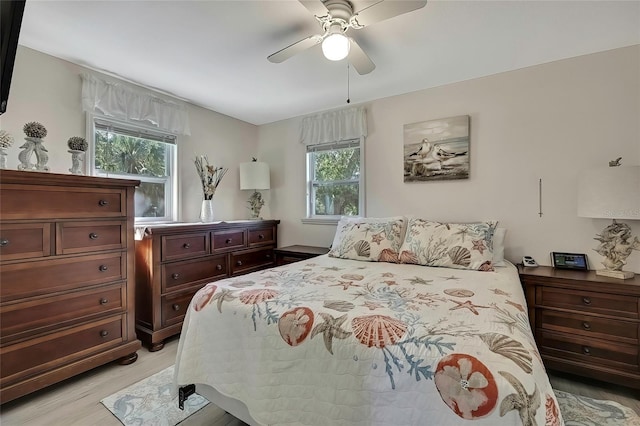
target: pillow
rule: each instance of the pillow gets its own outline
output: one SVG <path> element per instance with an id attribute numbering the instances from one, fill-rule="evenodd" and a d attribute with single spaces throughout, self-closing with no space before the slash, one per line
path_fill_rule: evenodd
<path id="1" fill-rule="evenodd" d="M 461 224 L 455 223 L 441 223 L 415 218 L 409 219 L 405 239 L 400 250 L 399 259 L 401 263 L 406 263 L 462 269 L 493 271 L 493 254 L 491 250 L 494 235 L 497 223 L 493 221 Z"/>
<path id="2" fill-rule="evenodd" d="M 504 242 L 505 236 L 507 229 L 499 227 L 495 229 L 492 241 L 493 255 L 493 266 L 505 266 L 504 257 Z"/>
<path id="3" fill-rule="evenodd" d="M 406 218 L 402 216 L 396 217 L 378 218 L 342 217 L 339 221 L 331 248 L 328 255 L 332 257 L 365 261 L 380 261 L 398 263 L 398 255 L 403 239 L 403 234 L 406 227 Z"/>

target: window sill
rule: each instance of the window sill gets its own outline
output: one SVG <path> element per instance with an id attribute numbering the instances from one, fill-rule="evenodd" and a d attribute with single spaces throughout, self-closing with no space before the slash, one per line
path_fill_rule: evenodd
<path id="1" fill-rule="evenodd" d="M 330 217 L 326 218 L 302 218 L 301 221 L 303 224 L 318 225 L 337 225 L 340 219 L 340 217 Z"/>

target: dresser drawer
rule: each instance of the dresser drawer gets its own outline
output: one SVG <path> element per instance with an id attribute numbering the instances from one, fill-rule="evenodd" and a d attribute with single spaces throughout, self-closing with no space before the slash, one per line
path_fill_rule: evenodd
<path id="1" fill-rule="evenodd" d="M 32 219 L 53 218 L 121 217 L 126 216 L 126 191 L 117 189 L 66 187 L 62 186 L 36 187 L 29 185 L 3 184 L 0 190 L 0 197 L 2 201 L 0 205 L 0 215 L 4 220 L 21 219 L 27 216 Z"/>
<path id="2" fill-rule="evenodd" d="M 640 323 L 635 322 L 605 318 L 594 316 L 543 309 L 538 311 L 536 315 L 537 327 L 549 331 L 563 332 L 583 336 L 633 344 L 639 344 Z"/>
<path id="3" fill-rule="evenodd" d="M 537 287 L 536 299 L 537 305 L 581 311 L 587 313 L 594 313 L 615 316 L 613 317 L 640 318 L 638 311 L 639 307 L 638 298 L 631 296 L 576 290 L 556 288 L 554 287 Z"/>
<path id="4" fill-rule="evenodd" d="M 261 245 L 266 244 L 275 244 L 274 228 L 270 227 L 269 228 L 253 229 L 249 229 L 248 234 L 248 238 L 249 246 Z"/>
<path id="5" fill-rule="evenodd" d="M 204 283 L 217 279 L 226 277 L 228 271 L 226 254 L 219 256 L 210 256 L 202 259 L 177 262 L 162 265 L 162 294 L 177 290 L 181 287 L 192 285 L 199 282 Z"/>
<path id="6" fill-rule="evenodd" d="M 46 260 L 5 265 L 0 269 L 0 303 L 20 298 L 48 294 L 53 292 L 76 289 L 98 284 L 121 281 L 126 279 L 126 258 L 122 252 L 105 254 Z"/>
<path id="7" fill-rule="evenodd" d="M 181 323 L 183 320 L 194 294 L 199 290 L 197 289 L 189 289 L 191 290 L 161 297 L 161 322 L 163 327 L 169 326 L 175 324 Z"/>
<path id="8" fill-rule="evenodd" d="M 51 253 L 51 240 L 50 236 L 51 224 L 47 223 L 36 223 L 4 224 L 0 225 L 0 260 L 5 261 L 17 259 L 23 259 L 49 256 Z"/>
<path id="9" fill-rule="evenodd" d="M 213 252 L 229 251 L 230 250 L 246 247 L 246 234 L 244 230 L 229 230 L 225 231 L 214 231 L 212 234 L 212 244 Z"/>
<path id="10" fill-rule="evenodd" d="M 56 254 L 63 254 L 84 253 L 94 251 L 114 249 L 121 249 L 126 247 L 126 221 L 93 221 L 91 222 L 63 222 L 57 224 L 56 247 Z"/>
<path id="11" fill-rule="evenodd" d="M 536 335 L 536 340 L 539 348 L 542 355 L 547 354 L 565 359 L 583 362 L 587 369 L 589 364 L 598 364 L 620 369 L 631 370 L 636 372 L 640 371 L 639 364 L 639 353 L 638 345 L 631 345 L 561 333 L 553 333 L 538 329 Z"/>
<path id="12" fill-rule="evenodd" d="M 121 312 L 124 308 L 125 292 L 124 283 L 69 293 L 0 307 L 0 313 L 1 337 L 3 341 L 12 335 L 23 332 L 37 332 L 42 328 L 46 329 L 50 327 L 63 325 L 67 322 L 72 321 L 92 315 Z"/>
<path id="13" fill-rule="evenodd" d="M 209 254 L 209 232 L 202 232 L 200 233 L 194 233 L 178 235 L 163 236 L 161 239 L 161 260 L 164 261 L 176 260 L 186 258 L 192 258 L 197 256 L 201 256 Z"/>
<path id="14" fill-rule="evenodd" d="M 275 264 L 273 250 L 270 246 L 270 248 L 247 250 L 231 254 L 231 274 L 234 275 L 250 272 L 250 271 L 267 267 L 274 266 Z"/>
<path id="15" fill-rule="evenodd" d="M 0 366 L 0 375 L 3 387 L 13 381 L 12 377 L 20 373 L 22 377 L 37 374 L 54 368 L 58 366 L 67 364 L 73 360 L 83 359 L 89 354 L 99 352 L 110 346 L 114 346 L 123 341 L 123 324 L 124 316 L 117 316 L 81 325 L 27 341 L 5 346 L 0 349 L 0 355 L 2 359 Z"/>

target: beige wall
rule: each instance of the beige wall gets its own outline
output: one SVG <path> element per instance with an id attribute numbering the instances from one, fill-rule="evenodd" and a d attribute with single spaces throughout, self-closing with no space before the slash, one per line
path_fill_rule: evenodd
<path id="1" fill-rule="evenodd" d="M 366 142 L 366 214 L 372 216 L 411 214 L 442 221 L 467 221 L 496 219 L 508 229 L 506 257 L 517 261 L 525 254 L 532 255 L 542 264 L 549 264 L 550 251 L 586 252 L 593 266 L 598 268 L 601 257 L 592 250 L 597 245 L 593 239 L 610 221 L 576 217 L 576 192 L 579 172 L 590 167 L 606 165 L 609 160 L 622 156 L 624 165 L 640 165 L 640 45 L 546 64 L 459 83 L 378 100 L 367 103 L 369 132 Z M 306 225 L 299 220 L 305 215 L 305 177 L 304 148 L 298 141 L 300 117 L 259 127 L 259 155 L 272 166 L 272 188 L 269 192 L 270 216 L 282 220 L 281 244 L 307 244 L 329 246 L 336 226 Z M 457 115 L 471 115 L 471 170 L 469 180 L 440 182 L 403 183 L 403 124 Z M 634 252 L 629 259 L 628 269 L 640 272 L 640 252 Z M 538 216 L 538 180 L 543 179 L 543 217 Z M 640 235 L 640 221 L 629 221 L 635 235 Z"/>
<path id="2" fill-rule="evenodd" d="M 577 218 L 575 191 L 580 171 L 622 156 L 625 165 L 640 164 L 640 45 L 565 60 L 436 88 L 368 102 L 369 137 L 366 142 L 366 212 L 368 216 L 411 214 L 443 221 L 469 221 L 495 218 L 508 228 L 506 257 L 516 261 L 524 254 L 532 255 L 542 264 L 547 264 L 550 250 L 588 253 L 593 266 L 598 266 L 601 257 L 591 250 L 596 246 L 593 238 L 609 221 Z M 179 164 L 182 221 L 197 221 L 201 197 L 200 185 L 191 160 L 195 154 L 207 154 L 214 163 L 231 167 L 216 195 L 217 215 L 220 219 L 247 218 L 246 193 L 239 190 L 238 164 L 255 156 L 271 165 L 272 190 L 265 192 L 264 218 L 280 218 L 280 245 L 297 244 L 330 245 L 336 226 L 303 225 L 300 220 L 305 214 L 305 148 L 298 142 L 300 117 L 258 127 L 193 105 L 188 105 L 192 136 L 179 138 Z M 70 136 L 85 135 L 85 116 L 80 107 L 80 74 L 84 68 L 20 46 L 18 51 L 7 114 L 0 115 L 0 126 L 16 137 L 16 144 L 9 151 L 9 168 L 17 168 L 17 157 L 23 136 L 22 127 L 27 121 L 41 121 L 49 131 L 44 144 L 49 150 L 51 172 L 67 173 L 71 163 L 65 142 Z M 402 150 L 404 124 L 464 114 L 471 116 L 471 177 L 467 181 L 403 183 Z M 631 255 L 627 269 L 640 272 L 640 251 Z M 543 178 L 543 217 L 538 216 L 538 181 Z M 635 235 L 640 235 L 640 221 L 630 222 Z"/>
<path id="3" fill-rule="evenodd" d="M 72 136 L 86 136 L 86 119 L 81 107 L 81 72 L 91 72 L 85 68 L 27 48 L 19 46 L 12 82 L 7 112 L 0 116 L 0 127 L 13 135 L 17 142 L 8 151 L 8 168 L 16 169 L 19 162 L 17 158 L 24 136 L 22 127 L 26 122 L 37 121 L 45 125 L 48 131 L 44 145 L 49 151 L 49 165 L 51 172 L 68 174 L 71 163 L 70 155 L 67 151 L 67 139 Z M 198 221 L 202 196 L 201 186 L 193 162 L 195 155 L 206 154 L 214 165 L 222 165 L 230 169 L 220 185 L 215 196 L 216 217 L 222 220 L 249 218 L 246 203 L 249 194 L 239 190 L 239 163 L 251 160 L 255 153 L 258 136 L 257 126 L 187 103 L 191 130 L 191 135 L 179 137 L 178 155 L 180 214 L 182 220 L 187 222 Z"/>

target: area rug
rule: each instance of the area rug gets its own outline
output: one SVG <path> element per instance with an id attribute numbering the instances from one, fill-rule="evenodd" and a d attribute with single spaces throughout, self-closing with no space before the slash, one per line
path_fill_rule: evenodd
<path id="1" fill-rule="evenodd" d="M 178 424 L 207 405 L 209 401 L 205 398 L 197 394 L 191 395 L 185 402 L 184 411 L 179 409 L 177 395 L 172 394 L 174 366 L 171 366 L 118 392 L 107 397 L 100 401 L 124 426 L 140 426 L 144 425 L 153 426 L 173 426 Z"/>
<path id="2" fill-rule="evenodd" d="M 209 404 L 208 400 L 197 394 L 190 396 L 185 403 L 185 411 L 178 409 L 177 397 L 172 398 L 172 384 L 174 368 L 172 366 L 102 400 L 101 403 L 110 411 L 126 426 L 132 425 L 175 426 L 197 411 Z M 598 400 L 561 391 L 555 390 L 558 401 L 566 426 L 640 426 L 640 418 L 632 409 L 612 401 Z"/>

